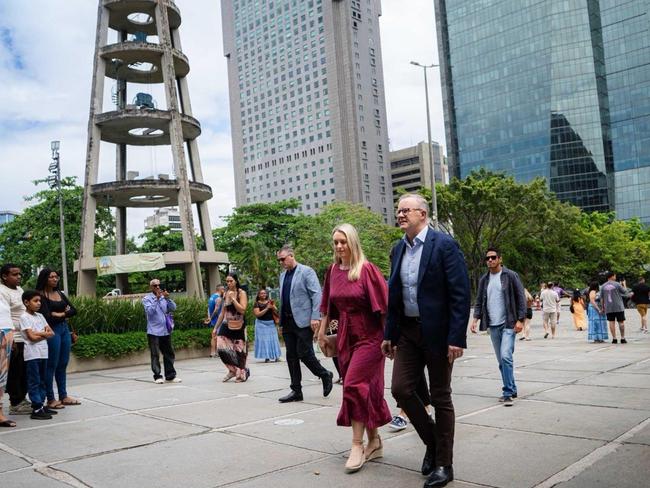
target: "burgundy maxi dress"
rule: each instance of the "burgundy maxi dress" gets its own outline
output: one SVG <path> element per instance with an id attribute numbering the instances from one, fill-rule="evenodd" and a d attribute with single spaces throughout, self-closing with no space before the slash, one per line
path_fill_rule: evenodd
<path id="1" fill-rule="evenodd" d="M 348 271 L 339 269 L 339 265 L 332 265 L 326 274 L 321 303 L 321 312 L 338 319 L 337 346 L 339 364 L 343 381 L 343 399 L 336 425 L 351 426 L 352 419 L 362 423 L 369 429 L 373 429 L 389 423 L 392 415 L 384 398 L 384 369 L 385 359 L 381 351 L 381 345 L 383 338 L 383 325 L 381 316 L 387 312 L 388 291 L 386 281 L 377 267 L 368 261 L 363 267 L 360 278 L 355 282 L 348 281 Z"/>

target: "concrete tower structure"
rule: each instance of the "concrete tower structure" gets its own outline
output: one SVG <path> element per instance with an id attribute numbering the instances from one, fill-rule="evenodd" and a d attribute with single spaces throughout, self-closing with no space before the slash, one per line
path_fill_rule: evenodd
<path id="1" fill-rule="evenodd" d="M 360 203 L 382 215 L 388 224 L 393 220 L 388 141 L 379 24 L 381 0 L 278 0 L 267 2 L 248 0 L 221 0 L 224 46 L 228 69 L 235 183 L 237 205 L 295 198 L 300 200 L 302 213 L 317 214 L 325 204 L 338 200 Z"/>
<path id="2" fill-rule="evenodd" d="M 187 295 L 202 296 L 204 292 L 200 267 L 206 267 L 210 290 L 219 282 L 217 264 L 227 262 L 227 255 L 215 251 L 211 231 L 207 202 L 212 196 L 211 188 L 204 184 L 196 139 L 201 133 L 200 124 L 192 115 L 187 79 L 189 65 L 187 57 L 182 53 L 179 32 L 181 21 L 180 12 L 172 0 L 99 0 L 89 122 L 80 257 L 75 264 L 78 275 L 77 293 L 81 295 L 95 295 L 96 261 L 94 256 L 95 214 L 97 205 L 116 207 L 116 254 L 126 254 L 127 208 L 135 208 L 177 206 L 180 214 L 184 251 L 164 253 L 165 265 L 185 269 Z M 129 146 L 170 146 L 174 176 L 163 175 L 139 180 L 127 178 Z M 98 182 L 100 141 L 115 144 L 116 164 L 115 181 Z M 164 85 L 166 108 L 157 108 L 149 93 L 136 93 L 133 104 L 127 106 L 127 92 L 135 84 Z M 116 80 L 117 86 L 114 94 L 115 110 L 103 111 L 104 83 L 107 77 Z M 192 207 L 196 203 L 200 229 L 206 249 L 198 250 L 195 234 Z M 117 275 L 118 288 L 128 288 L 128 275 Z M 109 44 L 109 29 L 117 35 L 117 42 Z"/>

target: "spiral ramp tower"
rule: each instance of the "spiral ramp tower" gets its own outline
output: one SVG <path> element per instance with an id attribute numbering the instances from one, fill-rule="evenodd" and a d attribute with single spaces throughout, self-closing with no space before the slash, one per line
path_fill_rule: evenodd
<path id="1" fill-rule="evenodd" d="M 218 264 L 229 262 L 227 255 L 214 250 L 207 202 L 212 196 L 212 189 L 203 182 L 197 139 L 201 132 L 201 125 L 192 115 L 187 79 L 189 64 L 187 57 L 182 53 L 179 32 L 181 21 L 180 11 L 172 0 L 99 0 L 89 118 L 80 255 L 74 266 L 78 272 L 77 294 L 95 296 L 97 268 L 94 246 L 97 206 L 116 207 L 116 255 L 126 254 L 127 225 L 127 208 L 179 206 L 184 250 L 164 253 L 165 266 L 184 269 L 188 296 L 204 296 L 204 290 L 201 269 L 206 269 L 208 286 L 213 289 L 219 281 Z M 175 178 L 127 179 L 128 146 L 170 146 Z M 98 182 L 100 141 L 114 144 L 116 148 L 116 179 L 111 182 Z M 164 84 L 166 109 L 157 108 L 147 93 L 137 93 L 135 104 L 127 105 L 127 89 L 136 84 Z M 116 110 L 103 112 L 104 86 L 106 78 L 115 80 L 117 85 L 113 98 Z M 192 208 L 194 203 L 197 207 L 200 231 L 205 244 L 205 250 L 198 249 L 195 235 Z M 118 274 L 117 288 L 128 289 L 128 274 Z M 118 42 L 108 44 L 109 28 L 117 33 Z M 158 42 L 150 42 L 147 36 L 157 36 Z"/>

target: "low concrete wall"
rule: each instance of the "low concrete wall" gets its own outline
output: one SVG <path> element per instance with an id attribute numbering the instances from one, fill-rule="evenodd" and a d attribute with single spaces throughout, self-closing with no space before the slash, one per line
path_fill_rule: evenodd
<path id="1" fill-rule="evenodd" d="M 77 358 L 74 354 L 71 354 L 67 370 L 68 373 L 84 372 L 141 365 L 150 364 L 150 353 L 148 349 L 143 351 L 135 353 L 116 359 L 109 359 L 103 356 L 90 359 L 83 359 Z M 176 360 L 181 360 L 208 357 L 210 353 L 210 348 L 189 348 L 175 351 Z"/>

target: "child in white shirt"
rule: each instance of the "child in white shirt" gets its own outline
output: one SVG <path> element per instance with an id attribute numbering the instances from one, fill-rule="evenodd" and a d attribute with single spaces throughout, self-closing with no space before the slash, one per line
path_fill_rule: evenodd
<path id="1" fill-rule="evenodd" d="M 29 396 L 32 404 L 32 419 L 40 420 L 51 419 L 53 414 L 57 414 L 56 411 L 48 409 L 44 404 L 46 396 L 45 382 L 48 353 L 48 345 L 46 339 L 55 335 L 42 314 L 38 313 L 41 306 L 41 296 L 37 291 L 30 290 L 23 292 L 22 299 L 27 311 L 20 318 L 20 327 L 25 343 L 24 356 L 27 372 L 27 379 Z"/>

